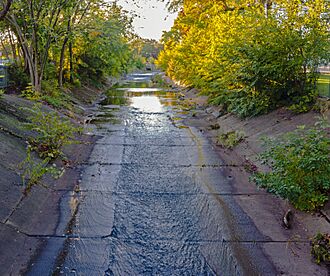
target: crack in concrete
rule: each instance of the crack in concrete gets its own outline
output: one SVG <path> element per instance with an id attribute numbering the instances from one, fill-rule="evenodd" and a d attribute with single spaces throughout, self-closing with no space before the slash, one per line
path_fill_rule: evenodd
<path id="1" fill-rule="evenodd" d="M 24 195 L 22 195 L 19 200 L 16 204 L 15 206 L 11 211 L 7 217 L 2 221 L 4 222 L 0 222 L 6 224 L 14 213 L 15 213 L 19 206 L 26 196 Z"/>
<path id="2" fill-rule="evenodd" d="M 26 139 L 22 136 L 16 133 L 15 133 L 8 129 L 2 126 L 0 126 L 0 130 L 3 131 L 3 132 L 15 137 L 22 140 L 24 140 Z"/>
<path id="3" fill-rule="evenodd" d="M 145 143 L 147 144 L 135 143 L 107 143 L 99 142 L 101 143 L 96 143 L 97 145 L 112 146 L 121 146 L 126 147 L 147 146 L 164 147 L 196 147 L 196 145 L 186 144 L 151 144 Z M 205 146 L 207 146 L 206 144 Z"/>
<path id="4" fill-rule="evenodd" d="M 233 164 L 200 164 L 202 165 L 191 164 L 183 165 L 185 164 L 179 165 L 181 164 L 175 165 L 160 164 L 152 163 L 143 163 L 145 164 L 130 162 L 117 163 L 109 162 L 102 162 L 97 161 L 93 162 L 83 162 L 79 163 L 79 165 L 90 166 L 96 165 L 105 166 L 126 166 L 133 165 L 139 167 L 155 167 L 159 166 L 169 168 L 188 168 L 192 167 L 201 168 L 243 168 L 245 167 L 243 165 Z"/>
<path id="5" fill-rule="evenodd" d="M 231 240 L 223 239 L 188 239 L 183 241 L 176 239 L 160 238 L 155 239 L 151 239 L 150 241 L 157 242 L 182 242 L 185 244 L 191 244 L 214 243 L 245 243 L 260 244 L 283 243 L 310 243 L 310 240 L 299 240 L 301 239 L 293 240 L 273 240 L 269 239 L 263 240 L 243 240 L 235 239 Z M 78 234 L 48 235 L 50 234 L 31 234 L 27 233 L 12 225 L 1 222 L 3 225 L 10 228 L 18 233 L 22 234 L 30 238 L 53 239 L 63 239 L 78 240 L 76 239 L 83 240 L 102 240 L 111 238 L 120 240 L 124 242 L 130 242 L 139 241 L 136 239 L 122 238 L 114 237 L 112 233 L 106 235 L 92 236 L 81 236 Z"/>
<path id="6" fill-rule="evenodd" d="M 117 191 L 113 191 L 109 190 L 105 191 L 100 190 L 84 189 L 80 189 L 79 192 L 82 193 L 96 193 L 114 195 L 121 195 L 134 194 L 138 195 L 142 194 L 149 195 L 185 195 L 189 196 L 194 195 L 207 195 L 214 196 L 212 195 L 225 196 L 268 196 L 272 197 L 274 195 L 268 193 L 264 194 L 260 193 L 232 193 L 228 192 L 220 193 L 222 192 L 217 193 L 213 193 L 195 192 L 194 193 L 190 192 L 164 192 L 142 191 L 133 191 L 129 190 Z M 72 192 L 71 190 L 61 189 L 57 189 L 59 190 L 54 190 L 54 192 Z"/>

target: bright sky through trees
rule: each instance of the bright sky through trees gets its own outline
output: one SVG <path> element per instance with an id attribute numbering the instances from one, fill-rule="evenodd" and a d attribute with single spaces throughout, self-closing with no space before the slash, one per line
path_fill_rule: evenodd
<path id="1" fill-rule="evenodd" d="M 137 15 L 135 19 L 133 24 L 137 34 L 144 38 L 155 39 L 159 40 L 164 30 L 168 31 L 173 24 L 176 14 L 170 14 L 166 8 L 166 4 L 158 0 L 119 0 L 118 4 L 122 6 L 127 10 Z"/>

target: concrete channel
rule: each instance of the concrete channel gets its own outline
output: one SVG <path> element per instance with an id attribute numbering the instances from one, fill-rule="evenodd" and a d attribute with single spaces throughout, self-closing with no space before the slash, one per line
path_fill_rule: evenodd
<path id="1" fill-rule="evenodd" d="M 80 164 L 82 172 L 78 191 L 69 193 L 62 199 L 61 216 L 57 231 L 58 235 L 46 237 L 47 243 L 29 270 L 28 275 L 208 275 L 277 275 L 276 270 L 259 244 L 271 242 L 270 238 L 263 236 L 235 201 L 235 195 L 232 188 L 232 178 L 224 173 L 225 169 L 231 165 L 222 161 L 215 152 L 211 144 L 194 128 L 176 124 L 175 119 L 177 97 L 176 92 L 149 85 L 154 73 L 129 75 L 124 83 L 119 87 L 109 90 L 105 99 L 98 104 L 91 121 L 90 131 L 99 137 L 87 163 Z M 65 222 L 71 217 L 69 225 Z"/>

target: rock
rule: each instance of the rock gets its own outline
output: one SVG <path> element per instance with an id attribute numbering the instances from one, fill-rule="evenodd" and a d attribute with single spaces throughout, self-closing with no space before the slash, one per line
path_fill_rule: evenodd
<path id="1" fill-rule="evenodd" d="M 214 111 L 212 114 L 215 118 L 219 118 L 222 114 L 218 111 Z"/>
<path id="2" fill-rule="evenodd" d="M 283 222 L 284 226 L 288 229 L 291 229 L 292 224 L 292 220 L 293 214 L 291 210 L 289 209 L 285 214 L 283 218 Z"/>
<path id="3" fill-rule="evenodd" d="M 212 113 L 213 109 L 213 107 L 209 107 L 204 111 L 209 114 Z"/>

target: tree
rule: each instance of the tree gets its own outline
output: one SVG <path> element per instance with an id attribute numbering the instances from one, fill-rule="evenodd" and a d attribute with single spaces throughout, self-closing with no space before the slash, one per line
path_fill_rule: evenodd
<path id="1" fill-rule="evenodd" d="M 329 60 L 329 38 L 328 34 L 329 4 L 326 0 L 304 0 L 290 1 L 286 0 L 272 1 L 214 1 L 188 0 L 183 2 L 183 6 L 171 30 L 163 36 L 164 49 L 159 56 L 158 63 L 171 77 L 183 84 L 197 87 L 207 94 L 214 103 L 221 104 L 229 111 L 244 117 L 263 113 L 279 105 L 290 105 L 295 111 L 307 111 L 315 99 L 315 85 L 318 65 Z"/>
<path id="2" fill-rule="evenodd" d="M 36 94 L 42 94 L 42 84 L 44 80 L 51 82 L 51 86 L 57 86 L 54 81 L 56 77 L 59 87 L 63 86 L 64 80 L 73 83 L 75 77 L 84 71 L 83 68 L 86 64 L 88 70 L 101 72 L 103 74 L 118 74 L 125 71 L 131 57 L 131 50 L 128 45 L 131 28 L 131 18 L 114 2 L 91 0 L 44 0 L 40 1 L 30 0 L 22 0 L 14 2 L 4 21 L 4 30 L 1 35 L 8 38 L 7 42 L 12 46 L 12 58 L 17 59 L 21 53 L 25 69 L 29 74 L 32 86 Z M 89 76 L 85 74 L 83 79 L 87 81 Z M 6 44 L 2 47 L 7 50 Z M 19 48 L 16 47 L 16 40 Z"/>
<path id="3" fill-rule="evenodd" d="M 0 20 L 3 20 L 4 18 L 7 14 L 13 1 L 14 0 L 7 0 L 6 3 L 2 3 L 3 8 L 0 12 Z"/>
<path id="4" fill-rule="evenodd" d="M 66 7 L 69 1 L 67 0 L 45 1 L 39 2 L 30 0 L 15 2 L 11 11 L 6 18 L 15 34 L 23 53 L 25 63 L 30 75 L 31 82 L 34 89 L 37 93 L 41 93 L 41 82 L 44 75 L 44 71 L 48 61 L 50 45 L 55 42 L 58 34 L 58 28 L 59 23 L 62 19 L 61 14 L 62 9 Z"/>

